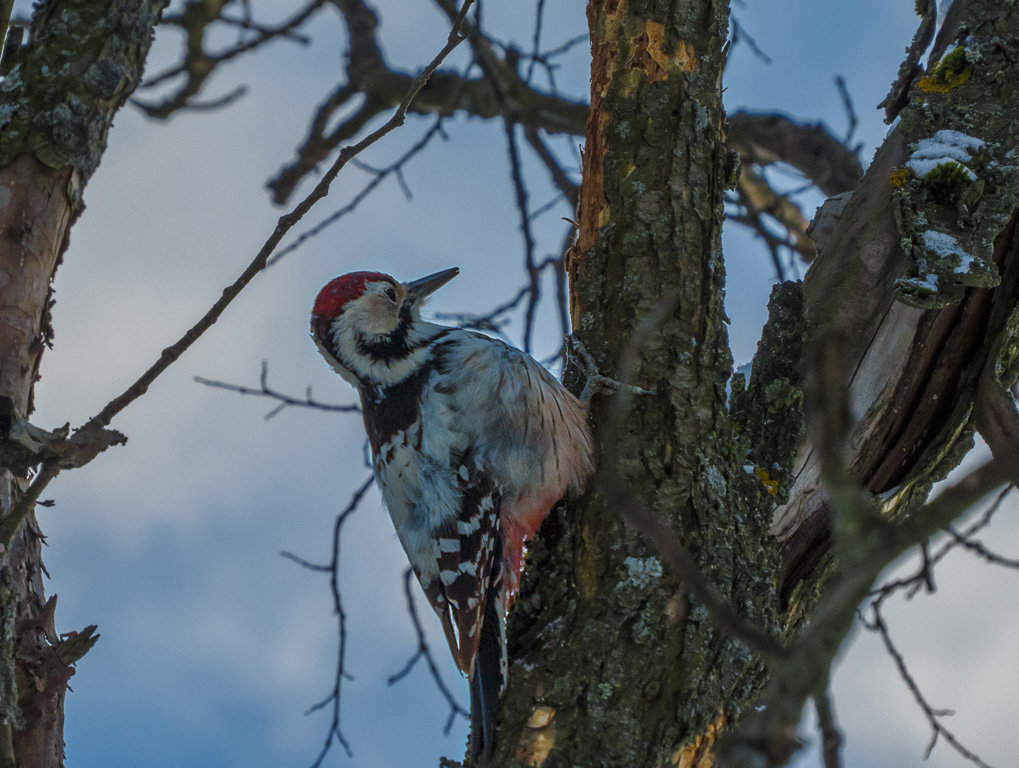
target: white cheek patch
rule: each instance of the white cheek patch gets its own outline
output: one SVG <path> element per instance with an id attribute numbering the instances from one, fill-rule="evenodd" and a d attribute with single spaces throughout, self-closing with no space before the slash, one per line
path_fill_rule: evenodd
<path id="1" fill-rule="evenodd" d="M 392 301 L 379 295 L 366 295 L 348 305 L 338 320 L 343 319 L 344 323 L 359 330 L 363 333 L 370 336 L 386 336 L 396 330 L 400 321 L 398 310 Z"/>
<path id="2" fill-rule="evenodd" d="M 331 324 L 331 334 L 334 346 L 342 356 L 341 366 L 345 366 L 355 377 L 354 384 L 358 378 L 384 386 L 395 384 L 405 379 L 423 366 L 431 353 L 430 348 L 424 343 L 428 338 L 427 332 L 419 334 L 412 332 L 408 334 L 408 344 L 421 343 L 405 357 L 388 361 L 375 360 L 360 352 L 355 322 L 344 313 Z"/>

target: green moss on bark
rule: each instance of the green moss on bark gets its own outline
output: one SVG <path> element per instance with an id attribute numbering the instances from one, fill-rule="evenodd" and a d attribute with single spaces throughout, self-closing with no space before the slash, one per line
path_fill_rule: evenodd
<path id="1" fill-rule="evenodd" d="M 804 436 L 802 359 L 806 332 L 802 288 L 800 282 L 784 282 L 773 287 L 768 306 L 768 320 L 757 348 L 749 381 L 745 389 L 734 384 L 731 399 L 731 411 L 748 445 L 744 470 L 759 480 L 766 491 L 778 503 L 785 503 L 793 478 L 793 465 Z"/>
<path id="2" fill-rule="evenodd" d="M 987 23 L 995 27 L 994 32 L 969 39 L 963 31 L 956 47 L 913 89 L 911 107 L 903 112 L 899 130 L 906 139 L 913 172 L 893 176 L 896 221 L 904 248 L 911 258 L 911 269 L 897 284 L 899 299 L 924 309 L 937 309 L 960 301 L 968 287 L 996 287 L 1000 278 L 992 257 L 994 237 L 1003 229 L 1019 199 L 1019 169 L 1014 156 L 1014 138 L 1019 132 L 1019 93 L 1006 73 L 1019 48 L 1009 31 L 1010 15 L 995 8 L 986 10 Z M 983 105 L 980 110 L 971 109 L 974 102 Z"/>

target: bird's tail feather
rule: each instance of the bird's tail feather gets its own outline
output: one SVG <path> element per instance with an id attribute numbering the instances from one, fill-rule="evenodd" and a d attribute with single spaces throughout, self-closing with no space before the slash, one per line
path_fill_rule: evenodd
<path id="1" fill-rule="evenodd" d="M 492 755 L 501 694 L 505 681 L 506 664 L 505 623 L 502 601 L 501 579 L 494 579 L 490 587 L 480 636 L 478 652 L 470 682 L 471 709 L 470 716 L 471 723 L 470 752 L 474 760 L 483 753 L 486 758 Z"/>

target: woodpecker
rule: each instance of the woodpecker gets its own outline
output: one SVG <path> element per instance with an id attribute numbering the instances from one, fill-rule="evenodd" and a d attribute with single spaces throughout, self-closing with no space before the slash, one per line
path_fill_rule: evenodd
<path id="1" fill-rule="evenodd" d="M 480 333 L 427 322 L 419 316 L 424 299 L 460 272 L 452 267 L 406 284 L 380 272 L 355 272 L 333 279 L 317 294 L 311 318 L 311 336 L 328 363 L 358 391 L 373 459 L 374 477 L 416 577 L 441 623 L 456 665 L 471 681 L 471 755 L 491 754 L 500 695 L 506 676 L 505 616 L 519 589 L 525 541 L 533 536 L 553 505 L 570 490 L 579 492 L 592 469 L 592 445 L 585 405 L 528 354 Z"/>

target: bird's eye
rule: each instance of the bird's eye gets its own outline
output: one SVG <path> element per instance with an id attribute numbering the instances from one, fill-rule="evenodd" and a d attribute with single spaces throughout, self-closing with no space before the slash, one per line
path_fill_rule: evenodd
<path id="1" fill-rule="evenodd" d="M 387 298 L 391 301 L 395 302 L 397 297 L 395 289 L 391 287 L 387 287 L 384 292 Z"/>

